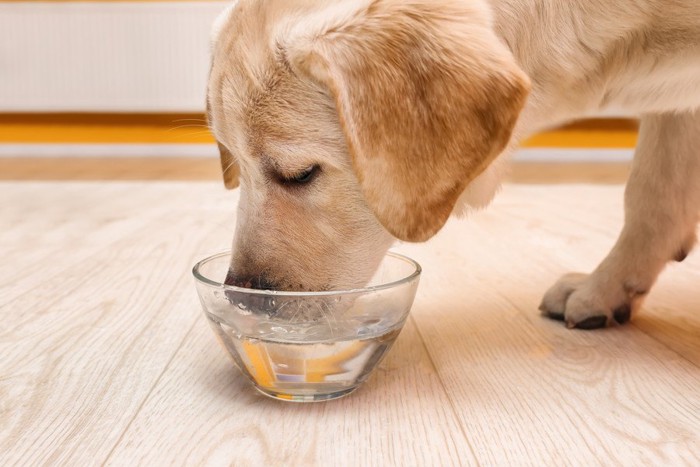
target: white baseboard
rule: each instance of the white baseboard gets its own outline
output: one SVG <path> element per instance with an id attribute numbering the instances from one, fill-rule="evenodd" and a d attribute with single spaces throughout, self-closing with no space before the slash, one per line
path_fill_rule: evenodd
<path id="1" fill-rule="evenodd" d="M 83 157 L 88 158 L 109 157 L 219 157 L 218 148 L 213 144 L 0 144 L 0 157 Z"/>
<path id="2" fill-rule="evenodd" d="M 0 144 L 0 157 L 158 157 L 219 157 L 218 148 L 213 144 Z M 528 148 L 517 151 L 513 158 L 513 162 L 536 162 L 579 163 L 583 162 L 600 163 L 622 163 L 631 161 L 634 151 L 630 149 L 592 149 Z"/>
<path id="3" fill-rule="evenodd" d="M 518 150 L 513 157 L 513 162 L 547 162 L 594 163 L 623 163 L 632 161 L 634 149 L 611 149 L 607 148 L 597 149 L 547 148 L 527 148 Z"/>

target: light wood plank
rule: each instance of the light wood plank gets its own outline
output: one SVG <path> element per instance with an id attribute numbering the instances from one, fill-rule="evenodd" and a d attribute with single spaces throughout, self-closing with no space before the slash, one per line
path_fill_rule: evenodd
<path id="1" fill-rule="evenodd" d="M 57 158 L 35 157 L 0 157 L 0 180 L 72 181 L 79 180 L 196 180 L 218 180 L 223 184 L 220 161 L 216 158 L 168 157 L 65 157 Z"/>
<path id="2" fill-rule="evenodd" d="M 479 462 L 504 466 L 528 460 L 534 464 L 697 465 L 700 461 L 700 369 L 690 359 L 700 345 L 696 309 L 682 307 L 687 301 L 670 304 L 686 326 L 684 346 L 670 346 L 656 331 L 646 335 L 636 324 L 597 332 L 566 330 L 562 324 L 541 318 L 537 309 L 541 296 L 558 275 L 571 269 L 588 271 L 602 258 L 614 241 L 621 219 L 622 187 L 547 187 L 509 186 L 488 211 L 476 214 L 469 221 L 453 222 L 428 245 L 403 247 L 426 266 L 423 288 L 430 290 L 412 312 L 440 375 L 468 432 Z M 696 286 L 675 293 L 698 296 Z M 640 316 L 659 314 L 653 303 Z M 688 263 L 697 266 L 697 255 Z M 665 312 L 662 320 L 674 318 Z"/>
<path id="3" fill-rule="evenodd" d="M 138 187 L 139 196 L 125 196 L 125 185 L 94 183 L 63 185 L 48 185 L 41 183 L 8 183 L 0 185 L 0 197 L 4 200 L 0 210 L 0 244 L 4 250 L 3 261 L 0 265 L 0 294 L 7 299 L 11 293 L 23 293 L 20 284 L 32 285 L 53 274 L 54 269 L 66 267 L 67 259 L 77 263 L 115 241 L 128 235 L 148 222 L 167 214 L 164 207 L 175 198 L 185 201 L 190 198 L 182 186 L 166 185 L 142 185 Z M 66 248 L 70 248 L 70 255 L 66 254 Z M 30 273 L 35 277 L 32 281 L 29 277 Z"/>
<path id="4" fill-rule="evenodd" d="M 348 465 L 474 465 L 475 461 L 463 430 L 458 422 L 413 323 L 409 321 L 391 352 L 366 384 L 348 397 L 332 402 L 299 405 L 272 400 L 254 391 L 225 355 L 202 317 L 175 357 L 172 363 L 110 458 L 108 465 L 140 464 L 235 465 Z"/>
<path id="5" fill-rule="evenodd" d="M 197 206 L 197 185 L 180 186 L 183 200 L 172 199 L 168 215 L 145 220 L 139 230 L 115 241 L 105 241 L 99 250 L 76 264 L 72 264 L 71 245 L 66 245 L 63 254 L 46 260 L 70 266 L 34 283 L 31 290 L 16 296 L 2 305 L 0 318 L 0 392 L 3 396 L 0 408 L 0 466 L 12 463 L 89 465 L 104 460 L 125 428 L 136 413 L 192 325 L 199 316 L 193 312 L 189 298 L 194 294 L 189 270 L 203 247 L 222 235 L 219 226 L 211 223 L 206 202 L 190 210 L 180 211 L 186 195 L 191 206 Z M 47 186 L 35 195 L 44 200 L 44 208 L 26 214 L 37 216 L 67 214 L 94 190 L 89 185 L 81 189 L 59 184 Z M 68 189 L 76 198 L 64 198 L 64 204 L 53 205 L 50 201 L 63 188 Z M 121 195 L 139 197 L 139 187 L 132 184 L 121 185 Z"/>
<path id="6" fill-rule="evenodd" d="M 665 272 L 640 314 L 627 326 L 596 332 L 571 331 L 539 316 L 536 308 L 543 292 L 563 271 L 592 269 L 612 245 L 622 222 L 622 186 L 507 186 L 491 208 L 463 221 L 453 220 L 435 239 L 423 245 L 402 245 L 398 248 L 421 261 L 425 270 L 412 318 L 380 370 L 356 394 L 336 402 L 307 405 L 286 404 L 258 396 L 227 360 L 201 315 L 189 271 L 194 259 L 229 247 L 237 192 L 225 192 L 218 183 L 0 183 L 0 196 L 12 202 L 0 206 L 0 248 L 16 261 L 16 281 L 6 280 L 0 296 L 0 463 L 93 465 L 107 460 L 111 464 L 186 464 L 396 465 L 517 464 L 698 465 L 700 461 L 700 322 L 697 287 L 700 276 L 700 253 Z M 1 269 L 0 279 L 11 279 L 12 267 Z M 32 259 L 22 262 L 22 252 Z"/>
<path id="7" fill-rule="evenodd" d="M 488 229 L 504 229 L 502 234 L 507 235 L 513 231 L 525 233 L 517 236 L 508 236 L 508 243 L 517 242 L 514 247 L 528 256 L 529 266 L 534 267 L 543 261 L 541 274 L 554 274 L 545 287 L 549 286 L 559 274 L 572 271 L 589 272 L 595 268 L 613 246 L 623 225 L 624 214 L 622 186 L 598 187 L 594 190 L 584 186 L 565 186 L 540 189 L 514 186 L 514 190 L 523 190 L 523 200 L 497 198 L 495 206 L 505 200 L 509 203 L 508 210 L 493 210 L 487 214 L 498 219 Z M 700 281 L 700 249 L 695 249 L 682 264 L 670 261 L 632 324 L 672 349 L 676 349 L 685 357 L 700 367 L 700 294 L 695 292 Z"/>
<path id="8" fill-rule="evenodd" d="M 162 157 L 101 157 L 97 158 L 75 157 L 50 158 L 44 157 L 18 158 L 0 157 L 0 180 L 51 181 L 85 181 L 142 180 L 213 181 L 222 182 L 221 168 L 219 160 L 214 158 Z M 575 162 L 553 163 L 521 162 L 512 164 L 507 179 L 516 183 L 556 184 L 575 183 L 610 184 L 625 183 L 629 174 L 629 163 L 581 163 Z"/>
<path id="9" fill-rule="evenodd" d="M 516 162 L 511 165 L 507 180 L 512 183 L 527 184 L 569 184 L 574 183 L 603 184 L 618 184 L 625 183 L 629 177 L 630 163 L 596 163 L 562 162 L 558 163 L 550 162 Z"/>

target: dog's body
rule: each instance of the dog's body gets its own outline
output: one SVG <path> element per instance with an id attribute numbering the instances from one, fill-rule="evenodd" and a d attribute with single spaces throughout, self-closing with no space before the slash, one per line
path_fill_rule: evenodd
<path id="1" fill-rule="evenodd" d="M 451 214 L 486 205 L 496 192 L 507 155 L 521 139 L 537 131 L 609 109 L 641 115 L 640 139 L 626 195 L 626 224 L 612 252 L 591 275 L 566 275 L 545 296 L 541 310 L 550 317 L 565 319 L 570 326 L 590 328 L 628 320 L 668 260 L 681 260 L 693 247 L 700 206 L 700 40 L 700 4 L 692 0 L 490 0 L 364 0 L 360 1 L 274 0 L 263 2 L 241 0 L 232 13 L 225 13 L 217 28 L 208 102 L 213 131 L 220 143 L 227 184 L 234 187 L 239 167 L 242 193 L 233 264 L 239 283 L 293 289 L 345 288 L 362 285 L 395 238 L 419 242 L 432 236 Z"/>

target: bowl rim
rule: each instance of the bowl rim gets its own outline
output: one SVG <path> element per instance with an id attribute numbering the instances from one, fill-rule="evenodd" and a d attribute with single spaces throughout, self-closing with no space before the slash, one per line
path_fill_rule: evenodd
<path id="1" fill-rule="evenodd" d="M 232 250 L 227 250 L 207 257 L 197 262 L 192 269 L 192 273 L 196 281 L 205 285 L 242 293 L 258 295 L 279 296 L 311 297 L 345 295 L 350 294 L 361 294 L 388 289 L 409 283 L 420 276 L 422 272 L 422 267 L 418 262 L 405 255 L 392 251 L 388 251 L 382 261 L 388 256 L 408 263 L 413 266 L 414 270 L 411 274 L 398 280 L 366 287 L 341 290 L 317 291 L 293 291 L 275 290 L 253 289 L 229 285 L 218 282 L 206 277 L 200 272 L 200 268 L 207 263 L 232 254 Z"/>

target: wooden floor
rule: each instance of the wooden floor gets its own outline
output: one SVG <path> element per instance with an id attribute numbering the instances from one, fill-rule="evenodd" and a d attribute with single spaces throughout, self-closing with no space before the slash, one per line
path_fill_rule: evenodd
<path id="1" fill-rule="evenodd" d="M 622 223 L 622 186 L 577 185 L 507 185 L 492 207 L 464 221 L 453 219 L 437 237 L 424 245 L 402 245 L 396 248 L 423 263 L 424 273 L 410 320 L 379 370 L 352 396 L 333 402 L 296 406 L 259 396 L 236 370 L 217 343 L 200 310 L 190 271 L 195 261 L 230 246 L 238 192 L 226 192 L 219 182 L 60 182 L 16 181 L 0 183 L 0 465 L 332 465 L 700 465 L 700 253 L 696 252 L 683 263 L 668 267 L 641 312 L 629 325 L 595 332 L 569 330 L 538 315 L 537 306 L 544 291 L 562 272 L 592 269 L 611 246 Z"/>
<path id="2" fill-rule="evenodd" d="M 178 180 L 185 181 L 222 180 L 220 161 L 216 158 L 188 157 L 60 157 L 0 157 L 0 180 L 48 181 L 105 180 L 165 180 L 169 181 Z M 510 181 L 521 183 L 592 183 L 599 184 L 624 183 L 629 173 L 629 163 L 574 163 L 528 162 L 512 164 L 509 176 Z"/>

